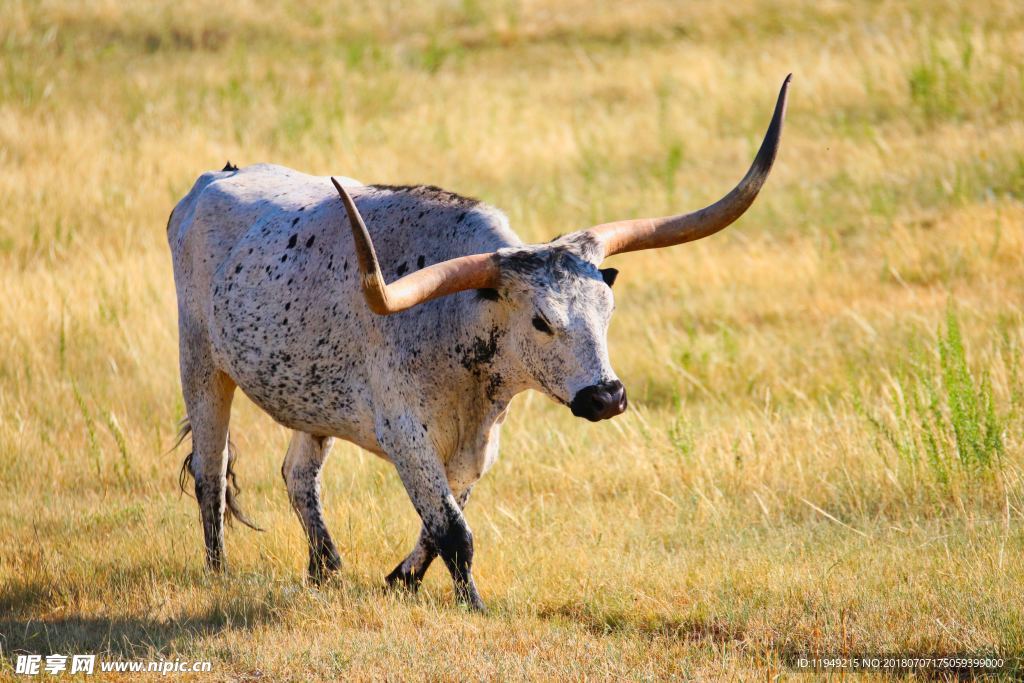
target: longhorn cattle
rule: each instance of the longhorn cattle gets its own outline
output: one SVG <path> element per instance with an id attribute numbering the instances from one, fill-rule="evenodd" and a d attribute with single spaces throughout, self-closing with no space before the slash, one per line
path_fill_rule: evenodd
<path id="1" fill-rule="evenodd" d="M 512 397 L 535 388 L 591 422 L 611 418 L 627 409 L 626 391 L 609 362 L 606 342 L 616 270 L 598 268 L 611 254 L 676 245 L 711 235 L 735 221 L 752 203 L 770 171 L 779 144 L 790 77 L 782 86 L 767 134 L 746 177 L 721 200 L 696 212 L 662 218 L 625 220 L 576 231 L 545 244 L 523 244 L 496 208 L 431 186 L 362 185 L 352 180 L 309 176 L 281 166 L 261 165 L 204 173 L 173 211 L 167 227 L 178 300 L 181 380 L 193 448 L 181 471 L 192 476 L 204 531 L 207 566 L 218 571 L 225 567 L 223 525 L 226 510 L 248 523 L 237 509 L 228 426 L 233 393 L 238 388 L 293 434 L 281 469 L 289 497 L 308 538 L 310 580 L 319 582 L 340 566 L 339 554 L 324 521 L 320 494 L 322 469 L 335 437 L 349 441 L 392 462 L 423 524 L 416 545 L 385 581 L 415 590 L 433 559 L 439 555 L 452 575 L 457 599 L 475 609 L 484 608 L 472 576 L 473 537 L 463 512 L 473 486 L 496 460 L 500 430 Z"/>

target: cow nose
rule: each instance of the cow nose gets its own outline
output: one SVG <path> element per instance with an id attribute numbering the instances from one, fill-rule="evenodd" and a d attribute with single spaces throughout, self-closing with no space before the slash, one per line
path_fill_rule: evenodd
<path id="1" fill-rule="evenodd" d="M 624 412 L 627 406 L 626 390 L 620 380 L 613 380 L 584 388 L 577 392 L 570 405 L 573 415 L 585 418 L 594 422 L 613 417 Z"/>

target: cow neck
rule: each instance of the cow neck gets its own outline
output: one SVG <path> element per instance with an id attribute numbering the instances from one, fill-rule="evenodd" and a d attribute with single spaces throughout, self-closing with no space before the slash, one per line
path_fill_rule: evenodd
<path id="1" fill-rule="evenodd" d="M 450 351 L 465 372 L 467 383 L 472 389 L 464 393 L 462 400 L 471 412 L 477 412 L 482 407 L 486 413 L 493 413 L 495 417 L 505 408 L 512 397 L 529 387 L 524 382 L 513 352 L 506 307 L 497 303 L 481 299 L 471 291 L 467 296 L 456 297 L 456 335 Z"/>

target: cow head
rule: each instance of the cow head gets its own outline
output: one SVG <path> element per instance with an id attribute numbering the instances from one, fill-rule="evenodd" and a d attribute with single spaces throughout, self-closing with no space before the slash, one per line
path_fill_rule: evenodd
<path id="1" fill-rule="evenodd" d="M 610 418 L 623 412 L 627 406 L 625 389 L 610 366 L 607 348 L 607 332 L 614 304 L 611 286 L 618 271 L 598 268 L 601 259 L 600 246 L 588 233 L 578 232 L 543 245 L 533 245 L 499 250 L 497 257 L 501 280 L 499 288 L 481 293 L 506 308 L 505 315 L 508 322 L 508 340 L 531 385 L 571 408 L 574 415 L 594 421 Z"/>
<path id="2" fill-rule="evenodd" d="M 423 268 L 389 284 L 384 282 L 369 233 L 351 197 L 337 181 L 331 178 L 344 203 L 354 237 L 364 295 L 371 310 L 381 315 L 391 314 L 432 299 L 472 288 L 509 306 L 509 332 L 524 368 L 538 388 L 571 407 L 573 414 L 595 421 L 618 415 L 626 409 L 626 392 L 609 365 L 606 336 L 613 305 L 611 286 L 617 271 L 598 268 L 605 257 L 618 253 L 671 246 L 706 237 L 730 225 L 746 211 L 762 187 L 774 162 L 780 139 L 790 77 L 785 78 L 768 131 L 750 169 L 737 186 L 719 201 L 695 212 L 659 218 L 631 219 L 595 226 L 542 245 L 530 245 L 459 257 Z"/>

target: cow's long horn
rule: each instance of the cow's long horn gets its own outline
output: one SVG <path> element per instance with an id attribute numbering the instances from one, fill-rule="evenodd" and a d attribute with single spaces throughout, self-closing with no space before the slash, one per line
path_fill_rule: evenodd
<path id="1" fill-rule="evenodd" d="M 363 292 L 371 311 L 381 315 L 387 315 L 405 310 L 423 302 L 465 290 L 498 287 L 500 272 L 495 255 L 491 253 L 462 256 L 429 266 L 405 276 L 390 284 L 385 283 L 370 235 L 360 214 L 348 192 L 332 177 L 331 179 L 345 206 L 354 239 Z"/>
<path id="2" fill-rule="evenodd" d="M 772 120 L 759 150 L 748 172 L 734 189 L 717 202 L 695 212 L 667 217 L 626 220 L 599 225 L 588 230 L 603 245 L 605 257 L 617 253 L 671 246 L 703 238 L 723 229 L 739 218 L 751 205 L 764 183 L 772 167 L 778 149 L 786 106 L 788 89 L 792 74 L 785 78 L 780 91 Z"/>

